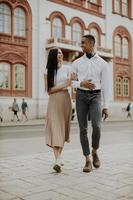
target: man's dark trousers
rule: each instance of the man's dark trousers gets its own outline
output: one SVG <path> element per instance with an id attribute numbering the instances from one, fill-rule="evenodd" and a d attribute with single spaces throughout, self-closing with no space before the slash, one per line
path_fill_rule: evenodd
<path id="1" fill-rule="evenodd" d="M 100 90 L 92 91 L 86 91 L 79 89 L 77 89 L 76 98 L 76 105 L 77 115 L 80 131 L 80 140 L 84 156 L 86 156 L 90 154 L 90 152 L 89 143 L 87 134 L 88 128 L 88 112 L 90 115 L 90 119 L 92 123 L 92 148 L 97 149 L 99 148 L 99 144 L 101 132 L 101 94 Z"/>

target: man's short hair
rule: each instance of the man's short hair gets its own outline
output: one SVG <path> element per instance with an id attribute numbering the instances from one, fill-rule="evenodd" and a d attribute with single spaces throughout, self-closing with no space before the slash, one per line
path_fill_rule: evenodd
<path id="1" fill-rule="evenodd" d="M 95 45 L 95 37 L 93 35 L 89 34 L 85 35 L 84 34 L 83 38 L 87 38 L 88 40 L 93 42 Z"/>

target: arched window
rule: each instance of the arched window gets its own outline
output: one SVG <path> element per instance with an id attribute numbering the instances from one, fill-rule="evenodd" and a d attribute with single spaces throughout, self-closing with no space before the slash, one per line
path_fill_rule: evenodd
<path id="1" fill-rule="evenodd" d="M 0 6 L 0 33 L 5 33 L 10 34 L 11 32 L 11 12 L 10 8 L 7 4 L 1 3 Z"/>
<path id="2" fill-rule="evenodd" d="M 127 0 L 122 0 L 122 15 L 127 16 L 128 16 L 128 4 Z"/>
<path id="3" fill-rule="evenodd" d="M 122 40 L 120 36 L 118 35 L 116 35 L 115 38 L 115 56 L 121 57 L 122 55 Z"/>
<path id="4" fill-rule="evenodd" d="M 128 54 L 129 48 L 128 39 L 127 38 L 123 38 L 122 41 L 122 54 L 123 58 L 128 58 L 129 56 L 129 52 Z"/>
<path id="5" fill-rule="evenodd" d="M 123 96 L 128 97 L 129 95 L 129 79 L 127 78 L 123 78 Z"/>
<path id="6" fill-rule="evenodd" d="M 96 28 L 91 28 L 90 32 L 95 38 L 95 46 L 98 47 L 99 45 L 99 34 Z"/>
<path id="7" fill-rule="evenodd" d="M 77 41 L 80 42 L 81 41 L 82 33 L 82 29 L 80 24 L 76 22 L 76 24 L 75 22 L 72 26 L 72 39 L 73 41 Z"/>
<path id="8" fill-rule="evenodd" d="M 122 96 L 122 78 L 120 77 L 116 77 L 115 88 L 115 90 L 116 96 Z"/>
<path id="9" fill-rule="evenodd" d="M 25 37 L 26 35 L 26 18 L 25 11 L 21 8 L 16 8 L 14 11 L 14 35 L 22 37 Z"/>
<path id="10" fill-rule="evenodd" d="M 14 66 L 14 89 L 17 90 L 25 90 L 25 66 L 21 64 L 17 64 L 15 65 Z"/>
<path id="11" fill-rule="evenodd" d="M 125 78 L 117 77 L 116 78 L 115 88 L 116 96 L 127 97 L 129 96 L 129 78 Z"/>
<path id="12" fill-rule="evenodd" d="M 1 63 L 0 64 L 0 89 L 9 89 L 10 87 L 10 65 L 7 63 L 3 63 L 5 62 Z"/>
<path id="13" fill-rule="evenodd" d="M 120 13 L 120 0 L 114 0 L 114 10 L 116 13 Z"/>
<path id="14" fill-rule="evenodd" d="M 57 38 L 61 38 L 63 34 L 63 30 L 62 32 L 63 29 L 63 27 L 62 20 L 60 18 L 56 17 L 55 17 L 52 22 L 52 37 Z"/>

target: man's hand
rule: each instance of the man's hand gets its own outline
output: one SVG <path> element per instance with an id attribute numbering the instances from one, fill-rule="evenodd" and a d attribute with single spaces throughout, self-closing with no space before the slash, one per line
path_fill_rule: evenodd
<path id="1" fill-rule="evenodd" d="M 95 89 L 96 86 L 94 86 L 96 85 L 92 83 L 90 79 L 90 81 L 88 80 L 84 81 L 83 80 L 80 84 L 80 86 L 91 90 Z"/>
<path id="2" fill-rule="evenodd" d="M 105 122 L 105 118 L 106 120 L 108 117 L 108 109 L 104 108 L 102 111 L 102 117 Z"/>

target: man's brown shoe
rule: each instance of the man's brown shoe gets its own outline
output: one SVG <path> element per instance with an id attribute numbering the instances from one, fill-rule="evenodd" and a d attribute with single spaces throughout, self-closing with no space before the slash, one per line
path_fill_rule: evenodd
<path id="1" fill-rule="evenodd" d="M 93 164 L 93 165 L 95 168 L 99 168 L 101 165 L 101 163 L 97 153 L 92 152 Z"/>
<path id="2" fill-rule="evenodd" d="M 61 166 L 57 164 L 56 163 L 53 167 L 54 170 L 58 173 L 62 172 L 61 171 Z"/>
<path id="3" fill-rule="evenodd" d="M 91 161 L 86 161 L 86 163 L 83 169 L 83 173 L 84 172 L 88 173 L 92 171 L 92 166 Z"/>

